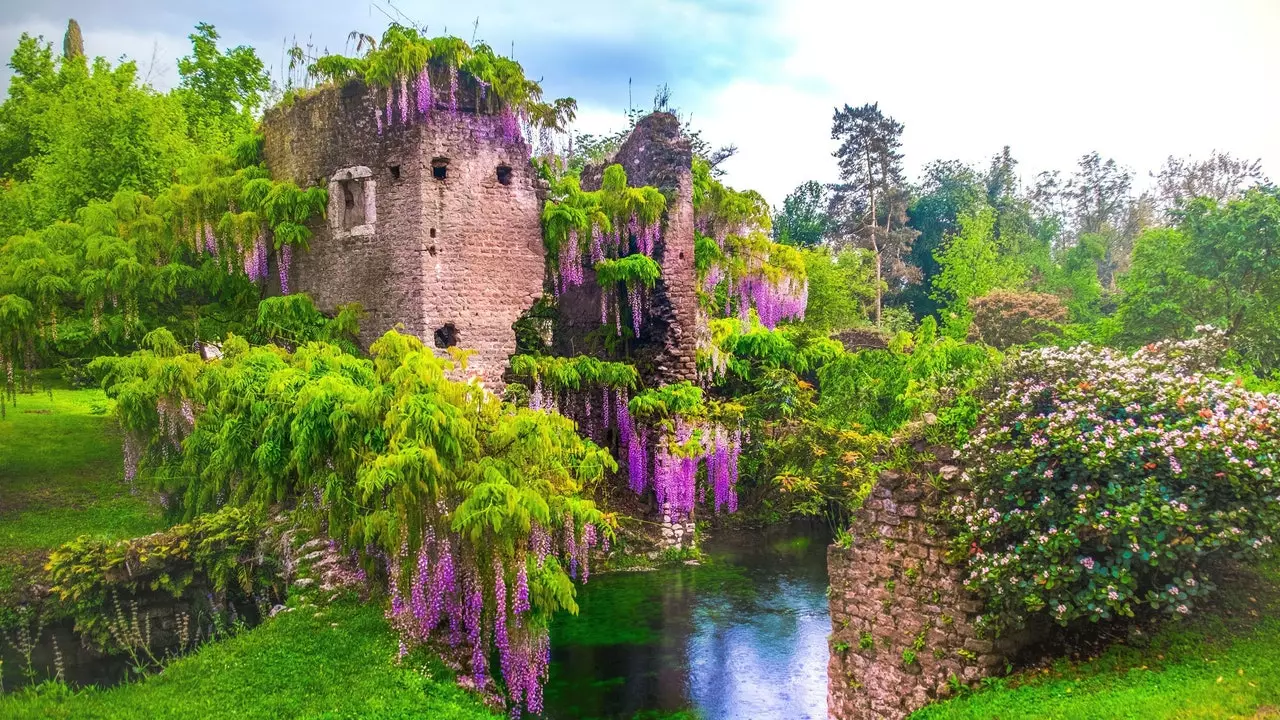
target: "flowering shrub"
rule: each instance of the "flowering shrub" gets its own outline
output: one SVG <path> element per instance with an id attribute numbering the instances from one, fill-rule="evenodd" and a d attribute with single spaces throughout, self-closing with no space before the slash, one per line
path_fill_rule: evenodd
<path id="1" fill-rule="evenodd" d="M 968 306 L 973 316 L 968 335 L 970 340 L 983 342 L 998 348 L 1002 348 L 1029 343 L 1038 335 L 1053 332 L 1068 319 L 1067 309 L 1060 298 L 1055 295 L 1043 293 L 996 290 L 981 296 L 969 299 Z"/>
<path id="2" fill-rule="evenodd" d="M 1095 621 L 1133 615 L 1141 604 L 1176 614 L 1190 614 L 1212 586 L 1203 561 L 1211 557 L 1248 557 L 1269 552 L 1280 520 L 1280 431 L 1276 424 L 1280 396 L 1260 394 L 1204 373 L 1223 340 L 1222 333 L 1211 330 L 1196 340 L 1149 346 L 1130 355 L 1084 344 L 1068 350 L 1047 347 L 1015 357 L 1008 369 L 1008 383 L 989 401 L 964 453 L 977 462 L 963 476 L 970 488 L 948 511 L 961 528 L 954 552 L 968 557 L 968 587 L 989 596 L 989 622 L 1000 626 L 1043 612 L 1062 625 L 1085 618 Z"/>

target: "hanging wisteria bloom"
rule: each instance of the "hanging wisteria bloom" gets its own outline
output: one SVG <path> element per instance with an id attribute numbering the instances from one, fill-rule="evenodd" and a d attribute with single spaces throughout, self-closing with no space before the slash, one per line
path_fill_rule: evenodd
<path id="1" fill-rule="evenodd" d="M 754 273 L 741 278 L 736 285 L 739 317 L 742 322 L 748 322 L 750 308 L 755 308 L 761 324 L 772 331 L 782 320 L 802 320 L 807 305 L 808 287 L 807 280 L 797 280 L 789 275 L 784 275 L 776 281 L 771 281 L 761 273 Z"/>
<path id="2" fill-rule="evenodd" d="M 278 272 L 282 295 L 289 295 L 289 278 L 292 255 L 292 246 L 285 242 L 281 247 L 279 253 L 279 261 Z"/>
<path id="3" fill-rule="evenodd" d="M 428 67 L 424 66 L 422 70 L 419 72 L 415 86 L 416 94 L 416 107 L 419 114 L 425 118 L 428 118 L 433 104 L 433 94 Z"/>
<path id="4" fill-rule="evenodd" d="M 203 245 L 206 252 L 216 257 L 218 254 L 218 247 L 217 240 L 211 225 L 207 221 L 203 227 Z"/>
<path id="5" fill-rule="evenodd" d="M 585 270 L 583 264 L 583 254 L 579 244 L 577 230 L 570 230 L 567 238 L 561 245 L 558 257 L 558 281 L 555 285 L 556 295 L 562 293 L 573 287 L 581 286 L 585 279 Z"/>
<path id="6" fill-rule="evenodd" d="M 399 104 L 400 115 L 402 124 L 408 126 L 411 122 L 410 108 L 409 101 L 408 80 L 406 76 L 402 75 L 398 78 L 400 91 Z"/>
<path id="7" fill-rule="evenodd" d="M 252 245 L 245 254 L 243 266 L 246 274 L 252 282 L 258 282 L 266 278 L 268 274 L 268 256 L 269 252 L 264 232 L 259 231 Z"/>
<path id="8" fill-rule="evenodd" d="M 638 494 L 644 493 L 649 487 L 653 488 L 662 512 L 678 518 L 688 517 L 694 509 L 696 499 L 701 493 L 697 487 L 698 465 L 705 463 L 707 479 L 713 494 L 713 510 L 735 512 L 737 508 L 738 461 L 741 451 L 741 433 L 715 424 L 696 426 L 683 418 L 676 417 L 673 429 L 648 431 L 635 426 L 628 416 L 627 424 L 631 429 L 626 444 L 631 489 Z"/>

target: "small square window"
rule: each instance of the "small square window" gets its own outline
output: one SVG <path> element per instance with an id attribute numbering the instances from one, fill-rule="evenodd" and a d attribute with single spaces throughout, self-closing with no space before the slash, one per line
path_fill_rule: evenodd
<path id="1" fill-rule="evenodd" d="M 438 180 L 445 180 L 447 177 L 448 158 L 435 158 L 432 162 L 432 173 L 434 178 Z"/>
<path id="2" fill-rule="evenodd" d="M 498 182 L 503 185 L 510 185 L 512 181 L 513 171 L 511 167 L 503 165 L 497 167 L 496 174 Z"/>
<path id="3" fill-rule="evenodd" d="M 393 164 L 388 166 L 393 180 L 399 180 L 401 177 L 401 170 L 399 164 Z"/>

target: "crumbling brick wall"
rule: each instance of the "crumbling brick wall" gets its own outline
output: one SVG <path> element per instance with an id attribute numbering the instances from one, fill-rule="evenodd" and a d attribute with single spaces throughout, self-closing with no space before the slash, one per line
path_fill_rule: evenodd
<path id="1" fill-rule="evenodd" d="M 948 529 L 934 518 L 940 495 L 927 481 L 933 475 L 949 480 L 961 474 L 949 448 L 917 449 L 933 459 L 915 464 L 910 471 L 885 470 L 852 523 L 853 542 L 847 549 L 833 544 L 828 551 L 832 629 L 828 675 L 828 713 L 835 720 L 896 720 L 933 701 L 950 695 L 953 681 L 969 685 L 1003 668 L 1006 660 L 1027 638 L 1008 638 L 998 641 L 981 635 L 973 624 L 984 603 L 963 588 L 963 570 L 947 561 Z"/>
<path id="2" fill-rule="evenodd" d="M 499 117 L 478 113 L 475 82 L 464 76 L 460 83 L 459 114 L 451 117 L 439 97 L 430 120 L 386 121 L 386 91 L 353 81 L 340 88 L 325 88 L 269 112 L 263 122 L 265 159 L 274 179 L 330 188 L 329 217 L 313 223 L 310 250 L 294 254 L 290 289 L 308 293 L 322 310 L 330 313 L 340 304 L 360 301 L 366 313 L 361 325 L 361 342 L 367 344 L 398 324 L 433 347 L 457 346 L 475 351 L 468 370 L 496 386 L 516 345 L 512 324 L 542 293 L 545 262 L 540 223 L 541 204 L 526 144 L 502 140 Z M 383 112 L 381 129 L 376 117 Z"/>

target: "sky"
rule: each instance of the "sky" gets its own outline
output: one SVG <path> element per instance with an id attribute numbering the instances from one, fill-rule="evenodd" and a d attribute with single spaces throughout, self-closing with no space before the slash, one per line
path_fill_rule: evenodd
<path id="1" fill-rule="evenodd" d="M 904 125 L 903 149 L 910 178 L 932 159 L 957 159 L 981 166 L 1008 144 L 1026 184 L 1044 170 L 1071 170 L 1080 156 L 1095 150 L 1131 169 L 1140 190 L 1168 156 L 1203 158 L 1214 150 L 1261 161 L 1270 178 L 1280 180 L 1280 30 L 1280 0 L 921 0 L 821 2 L 817 0 L 662 0 L 595 2 L 560 0 L 350 0 L 175 2 L 167 0 L 44 0 L 36 3 L 6 2 L 0 9 L 0 54 L 8 58 L 21 33 L 43 34 L 59 48 L 68 17 L 81 23 L 88 55 L 136 59 L 149 82 L 164 90 L 177 82 L 176 59 L 190 51 L 186 36 L 200 20 L 216 25 L 225 46 L 251 44 L 278 75 L 284 46 L 294 42 L 342 53 L 353 29 L 379 36 L 392 17 L 514 53 L 531 78 L 541 78 L 546 98 L 572 96 L 580 103 L 576 130 L 599 133 L 623 128 L 627 107 L 649 108 L 658 85 L 669 85 L 673 104 L 714 145 L 734 143 L 740 151 L 724 165 L 730 186 L 757 189 L 776 206 L 797 184 L 839 179 L 829 130 L 834 107 L 874 102 Z M 0 72 L 0 86 L 8 87 L 7 68 Z"/>

